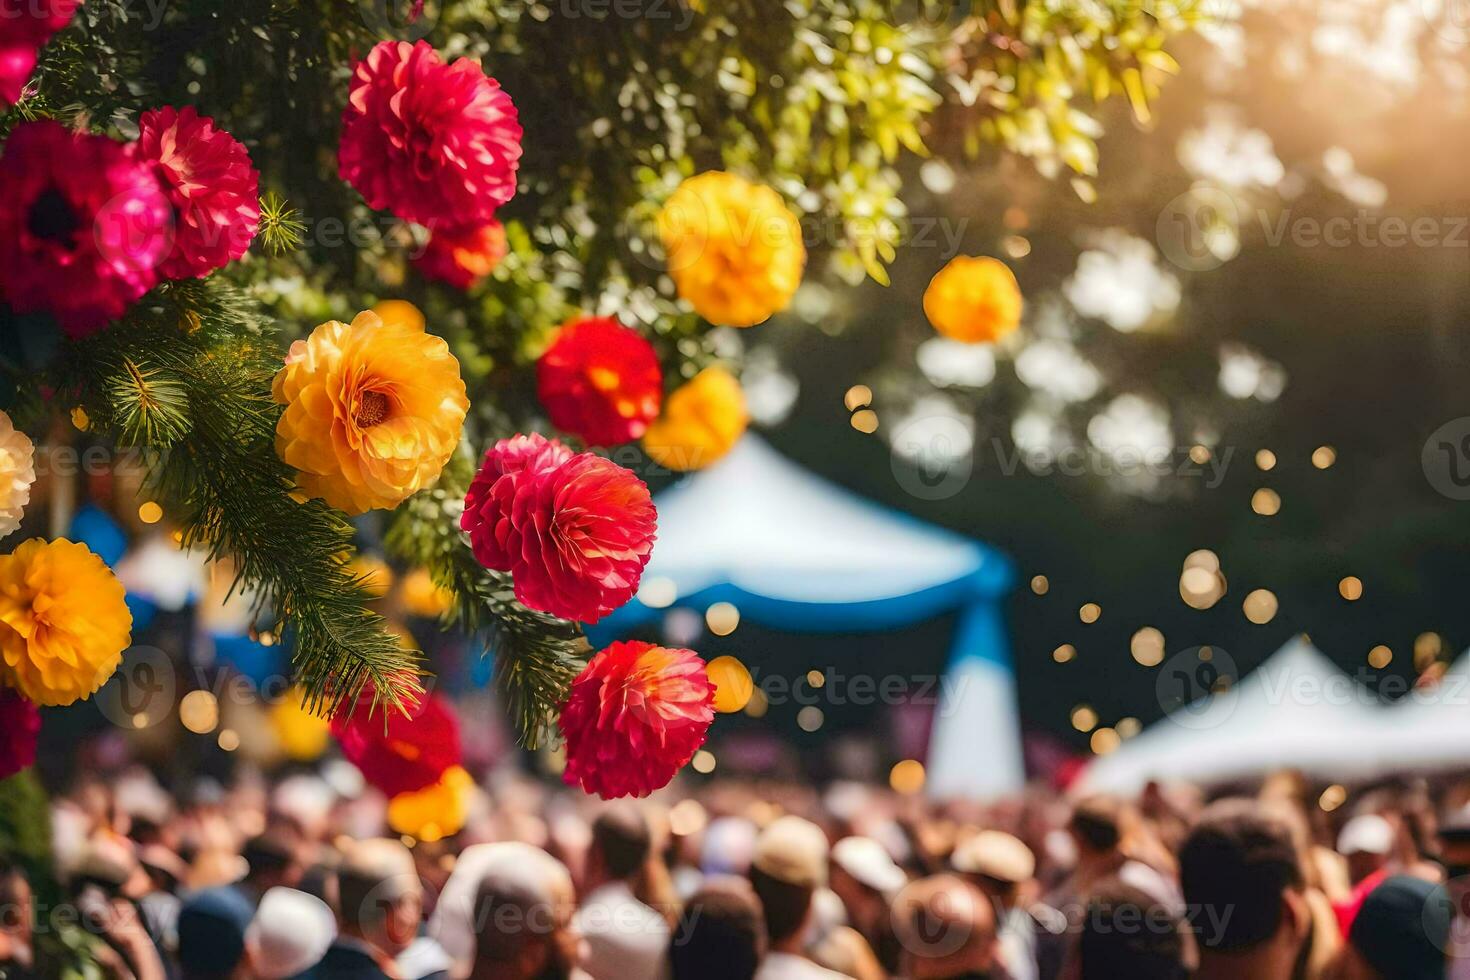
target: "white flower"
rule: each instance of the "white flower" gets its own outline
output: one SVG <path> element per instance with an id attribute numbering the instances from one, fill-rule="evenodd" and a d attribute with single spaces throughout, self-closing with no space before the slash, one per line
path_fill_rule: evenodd
<path id="1" fill-rule="evenodd" d="M 15 429 L 9 415 L 0 410 L 0 538 L 10 534 L 20 526 L 24 509 L 30 501 L 30 488 L 36 478 L 34 463 L 34 445 L 26 434 Z"/>
<path id="2" fill-rule="evenodd" d="M 1097 246 L 1081 253 L 1074 273 L 1064 284 L 1064 293 L 1077 311 L 1085 316 L 1102 319 L 1120 332 L 1132 332 L 1175 310 L 1180 302 L 1180 284 L 1172 274 L 1157 265 L 1155 249 L 1145 240 L 1115 230 L 1098 237 Z"/>

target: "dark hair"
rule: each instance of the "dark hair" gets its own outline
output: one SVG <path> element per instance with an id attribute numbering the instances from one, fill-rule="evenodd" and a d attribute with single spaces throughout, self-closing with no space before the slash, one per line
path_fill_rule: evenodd
<path id="1" fill-rule="evenodd" d="M 1183 963 L 1183 943 L 1180 920 L 1169 908 L 1145 892 L 1116 879 L 1106 879 L 1097 886 L 1088 899 L 1086 913 L 1077 949 L 1080 980 L 1113 980 L 1124 976 L 1132 980 L 1182 980 L 1186 975 Z"/>
<path id="2" fill-rule="evenodd" d="M 267 831 L 247 841 L 242 850 L 242 856 L 248 865 L 248 874 L 252 879 L 262 875 L 280 875 L 299 859 L 291 842 L 279 833 Z"/>
<path id="3" fill-rule="evenodd" d="M 749 876 L 751 884 L 761 904 L 767 933 L 772 943 L 780 942 L 796 934 L 806 920 L 814 893 L 813 887 L 784 882 L 756 868 L 752 868 Z"/>
<path id="4" fill-rule="evenodd" d="M 1258 945 L 1274 934 L 1283 919 L 1283 891 L 1303 887 L 1304 877 L 1289 826 L 1253 799 L 1224 800 L 1209 807 L 1183 843 L 1179 856 L 1183 894 L 1192 909 L 1218 909 L 1219 930 L 1195 930 L 1202 949 L 1222 951 L 1242 950 Z"/>
<path id="5" fill-rule="evenodd" d="M 751 980 L 766 950 L 767 936 L 761 903 L 750 885 L 738 879 L 710 880 L 689 901 L 670 942 L 669 957 L 673 980 Z"/>
<path id="6" fill-rule="evenodd" d="M 632 806 L 613 806 L 603 811 L 594 821 L 591 832 L 593 845 L 601 855 L 604 866 L 611 876 L 618 879 L 626 879 L 639 871 L 648 859 L 651 847 L 651 835 L 647 821 L 641 811 Z"/>
<path id="7" fill-rule="evenodd" d="M 543 939 L 555 930 L 554 909 L 527 887 L 508 882 L 487 880 L 481 883 L 474 900 L 472 922 L 476 945 L 475 957 L 479 962 L 504 963 L 514 960 L 526 945 Z"/>
<path id="8" fill-rule="evenodd" d="M 1088 848 L 1097 851 L 1108 851 L 1117 847 L 1121 836 L 1120 826 L 1121 804 L 1111 797 L 1099 796 L 1081 800 L 1074 809 L 1068 827 Z"/>

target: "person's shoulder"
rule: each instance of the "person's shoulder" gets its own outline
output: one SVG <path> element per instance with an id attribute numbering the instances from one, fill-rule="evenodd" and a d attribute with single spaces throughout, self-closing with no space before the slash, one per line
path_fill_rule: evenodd
<path id="1" fill-rule="evenodd" d="M 787 954 L 775 953 L 768 955 L 755 975 L 755 980 L 853 980 L 848 976 L 825 968 L 806 958 Z"/>

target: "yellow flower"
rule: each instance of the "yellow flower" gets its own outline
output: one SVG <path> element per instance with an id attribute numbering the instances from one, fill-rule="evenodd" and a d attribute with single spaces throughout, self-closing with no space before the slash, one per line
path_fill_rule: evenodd
<path id="1" fill-rule="evenodd" d="M 454 599 L 454 593 L 436 584 L 428 570 L 424 568 L 417 568 L 407 573 L 402 580 L 401 592 L 404 608 L 412 615 L 425 618 L 437 618 L 450 610 Z"/>
<path id="2" fill-rule="evenodd" d="M 788 306 L 801 281 L 806 256 L 799 222 L 774 190 L 723 172 L 713 171 L 685 180 L 665 204 L 658 218 L 658 227 L 667 255 L 668 270 L 681 296 L 704 318 L 718 325 L 745 327 L 759 323 Z"/>
<path id="3" fill-rule="evenodd" d="M 24 510 L 30 499 L 30 489 L 36 478 L 34 463 L 34 445 L 26 434 L 15 429 L 9 415 L 0 410 L 0 538 L 19 528 Z"/>
<path id="4" fill-rule="evenodd" d="M 458 443 L 469 404 L 457 361 L 444 341 L 401 319 L 387 324 L 372 311 L 359 314 L 350 325 L 333 320 L 317 326 L 308 339 L 295 341 L 273 384 L 273 399 L 287 406 L 277 425 L 276 451 L 297 473 L 298 488 L 306 497 L 317 497 L 353 515 L 375 508 L 390 508 L 436 480 Z"/>
<path id="5" fill-rule="evenodd" d="M 954 340 L 969 343 L 994 342 L 1013 332 L 1020 323 L 1023 299 L 1014 275 L 1004 263 L 989 257 L 956 256 L 933 277 L 923 296 L 923 308 L 931 323 L 939 333 Z"/>
<path id="6" fill-rule="evenodd" d="M 392 586 L 394 577 L 392 569 L 385 560 L 377 556 L 359 553 L 348 562 L 348 571 L 355 577 L 360 579 L 366 591 L 374 598 L 380 598 L 388 593 Z"/>
<path id="7" fill-rule="evenodd" d="M 377 313 L 386 325 L 401 324 L 412 327 L 421 331 L 425 329 L 425 318 L 422 312 L 412 303 L 405 300 L 393 299 L 379 301 L 373 308 L 373 312 Z"/>
<path id="8" fill-rule="evenodd" d="M 103 561 L 84 546 L 61 538 L 51 541 L 33 537 L 0 560 L 0 679 L 40 705 L 67 705 L 90 696 L 114 673 L 129 642 L 132 618 L 124 599 L 124 588 Z"/>
<path id="9" fill-rule="evenodd" d="M 662 415 L 649 427 L 642 440 L 645 452 L 657 463 L 672 470 L 687 471 L 702 469 L 727 454 L 747 429 L 748 419 L 743 392 L 737 380 L 723 368 L 712 365 L 678 388 L 666 401 Z"/>
<path id="10" fill-rule="evenodd" d="M 304 709 L 301 689 L 292 687 L 270 710 L 271 727 L 282 750 L 288 758 L 297 761 L 308 762 L 319 758 L 327 749 L 330 739 L 330 722 Z"/>
<path id="11" fill-rule="evenodd" d="M 454 766 L 445 771 L 438 782 L 423 789 L 394 796 L 389 802 L 387 816 L 389 826 L 397 833 L 407 835 L 430 843 L 459 832 L 466 822 L 475 782 L 462 767 Z"/>

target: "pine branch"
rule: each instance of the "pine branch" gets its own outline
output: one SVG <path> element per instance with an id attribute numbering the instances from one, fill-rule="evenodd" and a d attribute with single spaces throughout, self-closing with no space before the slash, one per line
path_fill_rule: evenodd
<path id="1" fill-rule="evenodd" d="M 446 618 L 448 623 L 481 636 L 496 662 L 496 682 L 522 745 L 535 750 L 554 736 L 554 723 L 572 681 L 587 662 L 588 646 L 579 625 L 527 608 L 515 600 L 510 575 L 485 569 L 474 557 L 457 526 L 465 492 L 473 472 L 468 456 L 461 452 L 446 468 L 437 487 L 417 495 L 398 511 L 384 541 L 391 553 L 428 569 L 437 584 L 454 592 L 455 600 Z"/>
<path id="2" fill-rule="evenodd" d="M 342 515 L 316 500 L 301 503 L 292 497 L 292 473 L 276 456 L 273 431 L 280 409 L 270 401 L 270 383 L 280 363 L 279 348 L 263 334 L 265 324 L 248 297 L 216 279 L 165 285 L 144 299 L 124 321 L 88 339 L 65 345 L 55 370 L 55 386 L 86 408 L 94 431 L 120 444 L 160 450 L 148 455 L 153 490 L 182 523 L 184 547 L 200 547 L 211 560 L 232 560 L 240 584 L 284 617 L 295 643 L 294 668 L 309 710 L 330 715 L 372 683 L 377 701 L 395 709 L 419 685 L 417 660 L 367 607 L 371 597 L 345 564 L 352 554 L 352 528 Z"/>

